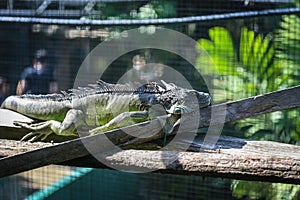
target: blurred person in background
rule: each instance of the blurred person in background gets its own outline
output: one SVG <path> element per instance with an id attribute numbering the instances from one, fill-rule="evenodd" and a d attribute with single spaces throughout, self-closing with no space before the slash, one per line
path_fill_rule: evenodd
<path id="1" fill-rule="evenodd" d="M 145 56 L 139 55 L 140 54 L 136 55 L 132 58 L 132 68 L 129 69 L 126 74 L 129 81 L 135 83 L 135 82 L 143 84 L 153 81 L 160 82 L 164 74 L 164 65 L 160 62 L 156 63 L 147 63 L 146 60 Z"/>
<path id="2" fill-rule="evenodd" d="M 57 92 L 57 83 L 54 78 L 53 73 L 48 67 L 47 65 L 48 57 L 47 52 L 45 49 L 41 49 L 36 51 L 33 61 L 33 65 L 24 69 L 21 75 L 21 77 L 19 81 L 17 86 L 16 93 L 17 95 L 28 94 L 45 94 Z"/>
<path id="3" fill-rule="evenodd" d="M 137 54 L 139 55 L 135 55 L 132 59 L 132 67 L 127 73 L 127 77 L 130 82 L 136 83 L 143 83 L 147 80 L 143 79 L 143 74 L 144 76 L 145 70 L 146 60 L 144 56 Z"/>
<path id="4" fill-rule="evenodd" d="M 0 106 L 4 100 L 5 100 L 8 95 L 9 90 L 9 86 L 7 82 L 6 78 L 5 78 L 1 76 L 0 77 Z"/>

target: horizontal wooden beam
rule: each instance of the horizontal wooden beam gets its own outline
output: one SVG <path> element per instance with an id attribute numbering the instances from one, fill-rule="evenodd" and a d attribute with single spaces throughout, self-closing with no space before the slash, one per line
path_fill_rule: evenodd
<path id="1" fill-rule="evenodd" d="M 201 148 L 201 145 L 193 143 L 188 151 L 167 151 L 126 150 L 106 156 L 106 162 L 110 163 L 110 167 L 115 167 L 127 171 L 151 171 L 161 173 L 183 174 L 203 176 L 230 178 L 241 180 L 263 181 L 300 184 L 300 146 L 297 146 L 268 141 L 253 141 L 237 138 L 221 136 L 216 145 L 223 148 L 211 150 Z M 62 164 L 75 166 L 103 168 L 103 165 L 91 155 L 68 161 Z M 172 164 L 168 164 L 171 159 Z"/>
<path id="2" fill-rule="evenodd" d="M 217 144 L 221 149 L 210 150 L 201 148 L 195 144 L 191 145 L 190 151 L 185 152 L 173 150 L 156 151 L 142 150 L 124 150 L 113 153 L 109 152 L 103 153 L 97 151 L 98 157 L 101 153 L 102 160 L 95 159 L 85 148 L 79 140 L 75 140 L 59 144 L 39 143 L 34 143 L 6 140 L 0 140 L 1 144 L 0 148 L 1 156 L 7 156 L 0 160 L 0 177 L 18 173 L 23 171 L 50 164 L 60 164 L 84 167 L 105 168 L 111 168 L 125 171 L 152 172 L 179 174 L 185 174 L 229 178 L 244 180 L 266 181 L 288 183 L 300 184 L 300 147 L 297 146 L 266 141 L 251 141 L 229 137 L 221 137 Z M 23 151 L 28 152 L 18 154 Z M 66 150 L 71 147 L 73 149 Z"/>

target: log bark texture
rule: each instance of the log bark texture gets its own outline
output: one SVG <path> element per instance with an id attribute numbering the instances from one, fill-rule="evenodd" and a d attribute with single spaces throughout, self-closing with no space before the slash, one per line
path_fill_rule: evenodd
<path id="1" fill-rule="evenodd" d="M 239 179 L 244 180 L 255 180 L 288 183 L 300 184 L 300 147 L 297 146 L 267 141 L 250 141 L 242 139 L 229 137 L 220 137 L 217 145 L 223 147 L 220 149 L 210 150 L 201 148 L 198 144 L 191 144 L 190 151 L 185 151 L 167 150 L 162 151 L 136 150 L 124 150 L 112 153 L 94 152 L 94 154 L 100 154 L 108 166 L 91 156 L 79 140 L 74 140 L 63 143 L 55 144 L 22 142 L 9 140 L 1 140 L 1 144 L 8 143 L 7 147 L 1 145 L 1 157 L 6 156 L 0 160 L 0 177 L 15 174 L 27 170 L 51 164 L 60 164 L 84 167 L 105 168 L 111 168 L 120 169 L 126 171 L 170 173 L 175 174 L 183 174 L 218 177 Z M 20 154 L 20 145 L 22 149 L 30 150 L 29 152 Z M 88 142 L 94 142 L 94 138 L 88 138 L 92 140 Z"/>

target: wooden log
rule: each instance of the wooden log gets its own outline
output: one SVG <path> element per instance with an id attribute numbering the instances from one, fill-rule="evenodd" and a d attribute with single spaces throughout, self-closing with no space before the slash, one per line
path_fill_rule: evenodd
<path id="1" fill-rule="evenodd" d="M 11 156 L 39 149 L 42 149 L 48 146 L 52 146 L 54 144 L 42 142 L 37 142 L 33 143 L 29 142 L 23 142 L 15 140 L 0 139 L 0 158 Z"/>
<path id="2" fill-rule="evenodd" d="M 30 169 L 50 164 L 60 164 L 84 167 L 105 168 L 112 168 L 121 169 L 125 171 L 137 171 L 139 172 L 150 171 L 162 173 L 183 174 L 229 178 L 244 180 L 256 180 L 276 182 L 300 184 L 300 147 L 297 146 L 267 141 L 250 141 L 242 139 L 229 137 L 220 137 L 217 145 L 222 147 L 221 149 L 209 150 L 200 148 L 201 145 L 194 143 L 188 152 L 172 150 L 157 151 L 137 150 L 125 150 L 114 153 L 108 152 L 104 153 L 100 152 L 105 159 L 110 165 L 106 166 L 94 158 L 90 155 L 79 140 L 68 141 L 67 144 L 54 144 L 38 143 L 38 145 L 46 145 L 42 149 L 34 143 L 14 141 L 9 141 L 1 140 L 1 144 L 9 143 L 9 151 L 4 150 L 6 147 L 1 146 L 1 156 L 9 156 L 0 160 L 0 177 L 6 176 Z M 18 147 L 20 145 L 29 149 L 37 149 L 27 153 L 19 154 L 19 149 L 12 150 L 11 146 Z M 88 138 L 93 140 L 88 142 L 95 142 L 93 137 Z M 67 149 L 71 147 L 76 149 Z"/>
<path id="3" fill-rule="evenodd" d="M 200 111 L 200 120 L 199 127 L 206 127 L 210 125 L 216 125 L 247 118 L 269 113 L 281 110 L 291 109 L 300 107 L 300 99 L 299 101 L 300 93 L 300 86 L 296 86 L 290 88 L 269 93 L 247 98 L 242 100 L 220 104 L 205 108 Z M 213 108 L 217 111 L 223 111 L 223 115 L 221 112 L 221 116 L 211 119 L 211 115 Z"/>

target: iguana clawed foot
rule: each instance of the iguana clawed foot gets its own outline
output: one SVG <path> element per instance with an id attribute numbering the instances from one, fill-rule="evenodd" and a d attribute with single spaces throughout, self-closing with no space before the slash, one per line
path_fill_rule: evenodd
<path id="1" fill-rule="evenodd" d="M 39 123 L 31 124 L 24 122 L 14 122 L 14 125 L 19 126 L 20 126 L 29 130 L 31 130 L 31 132 L 25 135 L 21 140 L 21 141 L 25 141 L 28 140 L 31 142 L 39 140 L 44 140 L 53 132 L 50 127 L 51 127 L 51 123 L 55 123 L 55 121 L 51 121 L 53 120 Z"/>
<path id="2" fill-rule="evenodd" d="M 39 140 L 43 141 L 44 140 L 51 134 L 54 133 L 67 136 L 78 136 L 72 132 L 74 131 L 63 131 L 65 132 L 60 131 L 62 126 L 62 123 L 59 122 L 54 120 L 50 120 L 44 122 L 36 123 L 30 124 L 32 123 L 20 122 L 16 121 L 15 120 L 14 125 L 19 126 L 26 129 L 30 130 L 31 132 L 25 135 L 21 140 L 22 141 L 27 141 L 33 142 Z"/>
<path id="3" fill-rule="evenodd" d="M 75 134 L 74 134 L 77 127 L 82 124 L 82 111 L 74 109 L 70 109 L 67 113 L 64 120 L 61 122 L 54 120 L 50 120 L 38 123 L 32 123 L 34 124 L 22 122 L 14 122 L 15 125 L 20 126 L 23 128 L 30 130 L 31 132 L 24 136 L 21 140 L 22 141 L 30 139 L 29 141 L 44 140 L 51 134 L 54 133 L 57 135 L 64 136 L 79 136 Z"/>

